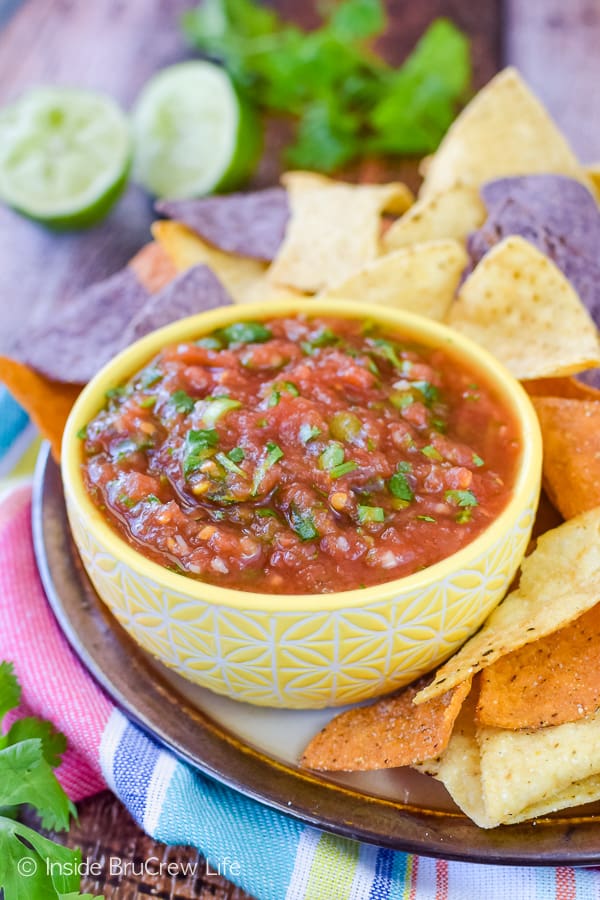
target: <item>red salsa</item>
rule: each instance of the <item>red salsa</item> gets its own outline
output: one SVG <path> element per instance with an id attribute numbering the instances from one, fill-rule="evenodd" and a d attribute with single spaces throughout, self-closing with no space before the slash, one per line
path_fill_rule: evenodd
<path id="1" fill-rule="evenodd" d="M 258 323 L 239 321 L 200 339 L 168 346 L 129 381 L 108 392 L 105 408 L 82 430 L 84 479 L 92 498 L 118 533 L 148 558 L 188 576 L 231 589 L 287 594 L 341 591 L 376 584 L 411 574 L 444 558 L 468 544 L 498 516 L 511 495 L 520 449 L 515 421 L 486 380 L 454 356 L 391 335 L 368 322 L 302 315 Z"/>

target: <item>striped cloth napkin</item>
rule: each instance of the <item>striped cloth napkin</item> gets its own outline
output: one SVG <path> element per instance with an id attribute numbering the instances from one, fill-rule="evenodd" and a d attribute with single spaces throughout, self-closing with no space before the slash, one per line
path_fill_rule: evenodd
<path id="1" fill-rule="evenodd" d="M 67 736 L 69 747 L 57 776 L 75 802 L 110 786 L 146 833 L 166 844 L 198 847 L 213 872 L 219 871 L 259 900 L 454 900 L 496 900 L 507 895 L 523 900 L 595 900 L 600 897 L 600 872 L 588 869 L 507 867 L 460 863 L 414 856 L 333 836 L 272 810 L 196 772 L 163 749 L 117 710 L 72 653 L 47 603 L 36 569 L 30 527 L 30 485 L 22 479 L 32 455 L 32 432 L 22 411 L 0 388 L 0 478 L 4 475 L 0 514 L 0 660 L 12 660 L 24 691 L 20 714 L 47 717 Z"/>

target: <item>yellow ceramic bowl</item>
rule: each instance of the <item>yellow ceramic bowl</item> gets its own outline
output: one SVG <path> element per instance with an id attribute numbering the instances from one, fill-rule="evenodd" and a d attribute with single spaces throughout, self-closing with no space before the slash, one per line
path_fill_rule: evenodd
<path id="1" fill-rule="evenodd" d="M 227 307 L 176 322 L 141 339 L 110 361 L 82 392 L 70 415 L 64 435 L 62 473 L 70 523 L 83 563 L 98 593 L 122 625 L 145 650 L 189 680 L 236 699 L 260 705 L 297 708 L 317 708 L 363 700 L 397 688 L 438 665 L 470 636 L 505 594 L 527 547 L 538 499 L 541 473 L 541 438 L 535 413 L 525 392 L 513 377 L 485 351 L 459 334 L 432 321 L 391 309 L 342 301 L 299 300 Z M 220 588 L 171 572 L 133 549 L 109 526 L 86 492 L 81 475 L 81 443 L 76 434 L 105 404 L 105 390 L 128 379 L 167 344 L 194 339 L 234 321 L 291 315 L 297 312 L 372 320 L 429 346 L 447 348 L 484 373 L 517 418 L 523 448 L 512 500 L 487 530 L 459 552 L 411 576 L 364 589 L 317 595 L 272 595 Z"/>

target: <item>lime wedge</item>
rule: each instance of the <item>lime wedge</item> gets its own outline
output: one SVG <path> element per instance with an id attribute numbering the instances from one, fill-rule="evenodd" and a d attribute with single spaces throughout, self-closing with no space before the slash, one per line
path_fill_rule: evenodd
<path id="1" fill-rule="evenodd" d="M 148 82 L 137 101 L 133 114 L 134 144 L 134 178 L 148 190 L 160 198 L 187 199 L 237 187 L 251 174 L 259 158 L 262 142 L 261 128 L 258 119 L 249 105 L 238 94 L 225 70 L 221 66 L 205 61 L 192 61 L 174 65 L 162 70 Z"/>
<path id="2" fill-rule="evenodd" d="M 0 199 L 32 219 L 56 228 L 72 228 L 90 225 L 104 216 L 120 195 L 126 184 L 130 165 L 131 143 L 128 121 L 122 111 L 109 97 L 93 92 L 61 87 L 44 87 L 31 90 L 16 102 L 0 111 Z"/>

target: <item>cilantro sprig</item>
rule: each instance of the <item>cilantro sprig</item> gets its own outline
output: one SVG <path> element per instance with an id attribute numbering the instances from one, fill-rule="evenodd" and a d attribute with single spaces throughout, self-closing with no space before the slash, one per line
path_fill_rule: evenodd
<path id="1" fill-rule="evenodd" d="M 44 829 L 68 830 L 71 815 L 76 816 L 76 810 L 56 778 L 53 770 L 59 765 L 66 746 L 66 739 L 47 721 L 29 717 L 17 720 L 0 738 L 0 886 L 5 900 L 15 900 L 27 896 L 28 900 L 93 900 L 92 896 L 79 894 L 81 852 L 57 844 L 15 819 L 20 806 L 26 804 L 36 809 Z M 21 690 L 10 662 L 1 662 L 0 667 L 0 722 L 20 704 Z"/>
<path id="2" fill-rule="evenodd" d="M 206 0 L 197 8 L 186 12 L 182 21 L 186 38 L 202 53 L 222 60 L 237 86 L 264 109 L 296 116 L 298 124 L 294 143 L 287 150 L 287 163 L 303 168 L 332 171 L 360 156 L 381 152 L 404 155 L 429 153 L 435 150 L 467 92 L 471 77 L 469 40 L 447 18 L 434 21 L 401 67 L 393 69 L 371 47 L 373 40 L 385 31 L 386 19 L 383 0 L 344 0 L 340 3 L 321 4 L 326 9 L 321 26 L 309 32 L 281 19 L 276 12 L 256 0 Z"/>

